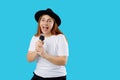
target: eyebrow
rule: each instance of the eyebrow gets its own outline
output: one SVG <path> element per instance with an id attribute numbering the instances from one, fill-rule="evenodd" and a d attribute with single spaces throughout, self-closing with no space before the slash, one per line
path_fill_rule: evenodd
<path id="1" fill-rule="evenodd" d="M 55 19 L 49 18 L 46 20 L 53 20 Z M 43 16 L 41 19 L 45 19 Z"/>

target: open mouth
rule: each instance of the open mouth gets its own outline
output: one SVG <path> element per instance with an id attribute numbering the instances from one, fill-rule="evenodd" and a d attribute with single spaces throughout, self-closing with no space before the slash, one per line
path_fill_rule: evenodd
<path id="1" fill-rule="evenodd" d="M 48 27 L 47 26 L 43 26 L 42 28 L 44 31 L 48 30 Z"/>

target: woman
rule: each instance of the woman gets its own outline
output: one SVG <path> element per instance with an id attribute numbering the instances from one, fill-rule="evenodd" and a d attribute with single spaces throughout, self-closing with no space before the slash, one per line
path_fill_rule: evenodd
<path id="1" fill-rule="evenodd" d="M 31 80 L 66 80 L 66 70 L 65 66 L 67 61 L 68 55 L 68 44 L 65 37 L 62 32 L 58 28 L 61 23 L 61 20 L 59 16 L 50 9 L 49 8 L 45 10 L 41 10 L 35 13 L 35 19 L 38 23 L 38 29 L 36 34 L 32 37 L 28 51 L 27 58 L 29 62 L 33 62 L 33 61 L 37 60 L 37 63 L 36 68 L 33 73 L 35 73 L 34 74 Z M 45 38 L 44 41 L 39 40 L 39 38 L 42 34 Z"/>

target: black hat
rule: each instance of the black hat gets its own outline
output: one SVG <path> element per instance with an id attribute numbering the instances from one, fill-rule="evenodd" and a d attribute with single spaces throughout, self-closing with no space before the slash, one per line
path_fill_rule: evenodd
<path id="1" fill-rule="evenodd" d="M 61 21 L 60 17 L 49 8 L 45 10 L 41 10 L 35 13 L 35 20 L 38 22 L 40 16 L 44 14 L 46 14 L 50 16 L 55 19 L 55 20 L 58 25 L 58 27 L 61 23 Z"/>

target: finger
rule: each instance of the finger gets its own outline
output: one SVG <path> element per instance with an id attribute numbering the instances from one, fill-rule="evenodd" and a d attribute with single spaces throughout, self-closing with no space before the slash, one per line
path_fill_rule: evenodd
<path id="1" fill-rule="evenodd" d="M 39 47 L 36 47 L 35 50 L 38 51 L 39 51 Z"/>

